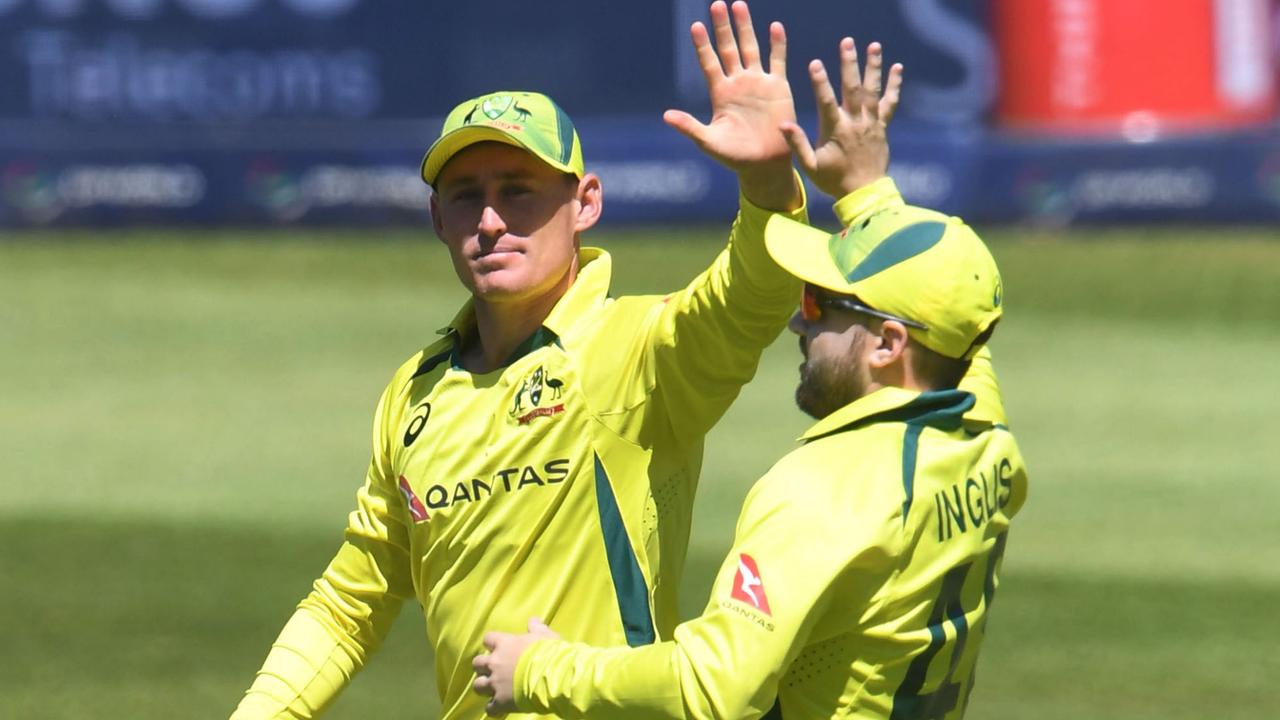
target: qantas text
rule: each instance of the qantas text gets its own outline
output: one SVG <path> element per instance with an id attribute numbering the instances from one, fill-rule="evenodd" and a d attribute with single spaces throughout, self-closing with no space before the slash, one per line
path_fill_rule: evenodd
<path id="1" fill-rule="evenodd" d="M 450 486 L 439 484 L 430 486 L 425 492 L 423 498 L 428 508 L 439 509 L 484 498 L 498 491 L 511 492 L 533 486 L 543 486 L 562 483 L 570 474 L 570 460 L 565 458 L 546 461 L 540 468 L 532 465 L 502 469 L 492 474 L 488 479 L 474 478 L 468 481 L 461 481 Z"/>

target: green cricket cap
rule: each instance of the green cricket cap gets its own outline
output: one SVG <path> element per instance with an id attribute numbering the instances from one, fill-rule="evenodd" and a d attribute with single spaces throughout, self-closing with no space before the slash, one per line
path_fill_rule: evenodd
<path id="1" fill-rule="evenodd" d="M 485 141 L 500 142 L 526 150 L 556 169 L 581 178 L 585 171 L 579 137 L 568 115 L 548 96 L 538 93 L 519 91 L 499 91 L 473 98 L 457 105 L 446 117 L 440 136 L 428 149 L 422 162 L 421 175 L 426 184 L 433 185 L 442 168 L 456 154 L 470 145 Z"/>
<path id="2" fill-rule="evenodd" d="M 766 224 L 765 239 L 769 253 L 779 265 L 798 278 L 833 293 L 855 296 L 869 307 L 926 325 L 926 329 L 906 328 L 914 340 L 947 357 L 970 360 L 985 342 L 1002 313 L 1002 282 L 995 260 L 977 234 L 959 219 L 910 205 L 887 208 L 833 235 L 777 214 Z"/>

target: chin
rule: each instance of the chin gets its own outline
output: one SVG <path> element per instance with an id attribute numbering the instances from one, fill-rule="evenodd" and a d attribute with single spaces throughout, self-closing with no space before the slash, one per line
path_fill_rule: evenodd
<path id="1" fill-rule="evenodd" d="M 795 397 L 795 401 L 798 408 L 803 412 L 816 420 L 821 420 L 830 414 L 834 410 L 827 407 L 821 399 L 810 394 L 805 386 L 802 385 L 796 388 Z"/>
<path id="2" fill-rule="evenodd" d="M 512 295 L 518 295 L 529 282 L 518 269 L 507 266 L 495 266 L 490 263 L 478 263 L 470 268 L 471 280 L 470 284 L 473 294 L 479 297 L 496 299 Z"/>
<path id="3" fill-rule="evenodd" d="M 854 384 L 847 379 L 831 376 L 807 365 L 801 370 L 801 379 L 795 391 L 795 401 L 800 410 L 818 420 L 825 418 L 856 399 L 860 394 Z"/>

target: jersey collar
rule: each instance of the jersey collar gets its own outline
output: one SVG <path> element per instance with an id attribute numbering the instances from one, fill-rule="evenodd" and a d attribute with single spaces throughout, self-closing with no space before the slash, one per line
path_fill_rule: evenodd
<path id="1" fill-rule="evenodd" d="M 562 335 L 590 310 L 602 303 L 607 296 L 611 281 L 611 256 L 603 249 L 591 247 L 581 247 L 578 253 L 579 271 L 576 279 L 552 309 L 540 328 L 529 340 L 522 344 L 518 353 L 522 355 Z M 460 309 L 448 325 L 436 331 L 439 335 L 453 336 L 454 342 L 475 330 L 474 299 L 469 298 Z"/>
<path id="2" fill-rule="evenodd" d="M 808 442 L 824 436 L 878 422 L 906 422 L 946 428 L 959 428 L 964 414 L 975 405 L 975 397 L 969 392 L 958 390 L 942 390 L 921 392 L 895 387 L 883 387 L 843 407 L 815 423 L 801 436 L 800 441 Z"/>
<path id="3" fill-rule="evenodd" d="M 603 302 L 607 296 L 611 281 L 611 256 L 603 249 L 591 247 L 581 247 L 578 254 L 579 270 L 577 278 L 553 308 L 544 321 L 542 326 L 557 336 L 562 336 L 581 318 L 589 311 Z"/>

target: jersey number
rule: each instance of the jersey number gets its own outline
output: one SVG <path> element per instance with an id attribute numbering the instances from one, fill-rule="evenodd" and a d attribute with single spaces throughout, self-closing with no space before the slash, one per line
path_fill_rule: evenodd
<path id="1" fill-rule="evenodd" d="M 961 601 L 961 592 L 974 563 L 967 563 L 951 569 L 943 578 L 941 590 L 930 615 L 928 628 L 931 634 L 930 645 L 912 661 L 901 684 L 895 693 L 891 720 L 941 720 L 960 704 L 963 684 L 956 681 L 955 675 L 962 660 L 970 628 Z M 946 644 L 945 623 L 950 623 L 955 631 L 955 640 L 947 673 L 940 686 L 931 693 L 921 693 L 930 664 Z M 995 572 L 1005 549 L 1006 533 L 1000 533 L 987 559 L 983 591 L 983 600 L 989 610 L 995 588 Z"/>

